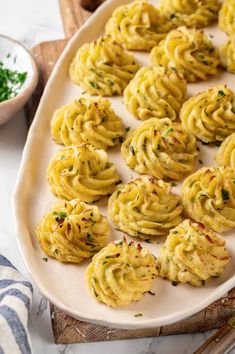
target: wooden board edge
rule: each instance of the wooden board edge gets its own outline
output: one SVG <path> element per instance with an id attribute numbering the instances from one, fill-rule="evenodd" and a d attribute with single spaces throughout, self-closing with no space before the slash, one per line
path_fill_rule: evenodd
<path id="1" fill-rule="evenodd" d="M 81 343 L 89 342 L 110 341 L 128 339 L 133 339 L 149 337 L 165 336 L 175 334 L 202 332 L 213 329 L 219 328 L 225 324 L 229 319 L 230 317 L 235 316 L 235 289 L 233 289 L 223 298 L 218 300 L 202 311 L 188 318 L 173 324 L 156 328 L 131 330 L 115 329 L 108 327 L 93 324 L 77 320 L 63 312 L 58 308 L 51 305 L 51 315 L 53 323 L 53 329 L 55 341 L 56 344 Z"/>

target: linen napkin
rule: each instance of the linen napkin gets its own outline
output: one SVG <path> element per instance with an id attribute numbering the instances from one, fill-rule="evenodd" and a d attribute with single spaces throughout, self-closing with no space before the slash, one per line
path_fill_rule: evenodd
<path id="1" fill-rule="evenodd" d="M 33 289 L 31 283 L 25 280 L 12 264 L 4 257 L 0 254 L 0 354 L 31 354 L 31 348 L 27 328 L 28 314 L 32 298 L 32 293 Z"/>

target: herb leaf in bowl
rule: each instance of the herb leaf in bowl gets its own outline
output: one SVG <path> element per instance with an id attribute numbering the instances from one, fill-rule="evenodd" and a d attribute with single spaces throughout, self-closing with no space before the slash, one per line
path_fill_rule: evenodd
<path id="1" fill-rule="evenodd" d="M 27 77 L 27 72 L 20 72 L 8 69 L 9 68 L 4 67 L 4 65 L 2 61 L 0 61 L 0 102 L 2 102 L 12 98 L 16 96 L 19 92 L 25 81 Z"/>

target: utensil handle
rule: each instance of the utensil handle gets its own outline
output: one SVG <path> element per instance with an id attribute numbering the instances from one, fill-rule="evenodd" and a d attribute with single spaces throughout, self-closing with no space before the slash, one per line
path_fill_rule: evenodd
<path id="1" fill-rule="evenodd" d="M 199 348 L 192 354 L 224 354 L 230 350 L 235 346 L 235 317 L 233 317 L 213 335 Z"/>
<path id="2" fill-rule="evenodd" d="M 91 14 L 104 0 L 59 0 L 61 16 L 62 18 L 63 26 L 66 37 L 69 37 L 73 35 L 86 21 L 90 16 Z"/>

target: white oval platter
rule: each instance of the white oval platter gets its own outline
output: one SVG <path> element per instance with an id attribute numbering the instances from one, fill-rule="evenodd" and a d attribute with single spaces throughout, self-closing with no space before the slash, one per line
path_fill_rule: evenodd
<path id="1" fill-rule="evenodd" d="M 78 319 L 114 327 L 130 329 L 147 328 L 165 325 L 181 320 L 201 310 L 222 296 L 228 291 L 235 286 L 235 236 L 233 231 L 223 235 L 232 258 L 225 272 L 220 278 L 211 280 L 205 287 L 199 288 L 180 284 L 175 288 L 169 281 L 156 278 L 152 290 L 157 295 L 153 296 L 146 294 L 142 300 L 125 307 L 112 309 L 98 302 L 90 295 L 87 289 L 84 273 L 89 261 L 80 265 L 62 264 L 52 259 L 48 259 L 48 263 L 43 261 L 44 256 L 34 238 L 34 228 L 56 199 L 50 192 L 46 176 L 46 172 L 49 161 L 52 156 L 61 146 L 56 145 L 50 138 L 50 120 L 55 109 L 81 96 L 82 90 L 71 82 L 68 76 L 68 67 L 78 48 L 86 42 L 90 42 L 103 33 L 104 26 L 114 9 L 118 6 L 130 2 L 125 0 L 107 0 L 74 36 L 67 46 L 55 67 L 44 92 L 42 99 L 33 123 L 30 129 L 24 151 L 14 196 L 14 203 L 17 239 L 24 260 L 29 272 L 43 294 L 53 303 L 60 308 Z M 225 83 L 232 88 L 235 87 L 235 76 L 228 73 L 223 72 L 209 81 L 188 85 L 188 97 L 218 83 Z M 129 114 L 122 103 L 122 97 L 109 98 L 115 110 L 123 120 L 126 127 L 134 127 L 141 123 Z M 115 163 L 123 181 L 126 182 L 137 175 L 127 167 L 121 157 L 119 152 L 109 151 L 109 158 Z M 202 160 L 204 165 L 211 165 L 215 164 L 213 159 L 217 149 L 199 144 L 200 152 L 198 159 Z M 226 36 L 216 26 L 206 29 L 215 45 L 220 45 L 226 40 Z M 161 239 L 151 244 L 142 242 L 143 246 L 148 248 L 156 257 L 164 240 Z M 134 53 L 139 62 L 145 65 L 149 64 L 148 54 Z M 113 228 L 111 239 L 120 239 L 123 235 Z M 107 211 L 104 202 L 100 204 L 102 212 L 107 215 Z M 195 170 L 203 166 L 197 163 Z M 142 317 L 134 317 L 138 313 L 142 313 Z M 179 184 L 174 190 L 179 192 Z"/>

